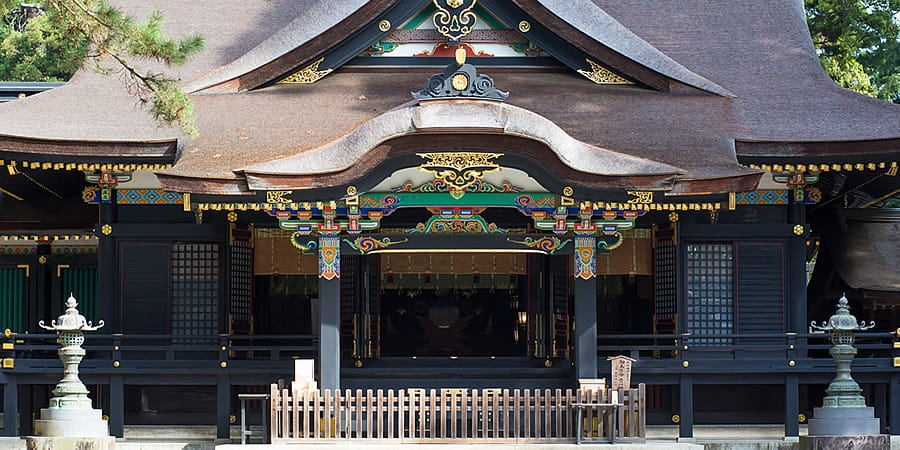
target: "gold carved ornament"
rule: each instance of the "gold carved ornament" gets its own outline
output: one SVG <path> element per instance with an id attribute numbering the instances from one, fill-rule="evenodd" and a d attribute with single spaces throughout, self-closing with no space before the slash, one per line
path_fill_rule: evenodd
<path id="1" fill-rule="evenodd" d="M 589 71 L 580 69 L 576 71 L 597 84 L 605 84 L 630 85 L 635 83 L 612 72 L 604 67 L 588 59 L 584 59 L 589 63 L 591 70 Z"/>
<path id="2" fill-rule="evenodd" d="M 635 198 L 628 200 L 627 203 L 638 204 L 653 204 L 653 191 L 628 191 L 627 194 L 635 197 Z"/>
<path id="3" fill-rule="evenodd" d="M 306 67 L 276 83 L 277 84 L 311 84 L 326 76 L 334 70 L 332 69 L 318 70 L 320 64 L 324 61 L 324 56 Z"/>
<path id="4" fill-rule="evenodd" d="M 435 178 L 446 183 L 453 198 L 458 199 L 464 195 L 468 187 L 479 181 L 487 173 L 501 171 L 501 166 L 492 160 L 504 155 L 500 153 L 463 152 L 454 152 L 452 153 L 421 153 L 416 155 L 430 161 L 420 164 L 419 170 L 434 174 Z"/>
<path id="5" fill-rule="evenodd" d="M 477 0 L 432 0 L 437 9 L 432 19 L 436 29 L 439 33 L 454 41 L 458 41 L 463 37 L 470 33 L 474 28 L 478 17 L 472 12 Z"/>

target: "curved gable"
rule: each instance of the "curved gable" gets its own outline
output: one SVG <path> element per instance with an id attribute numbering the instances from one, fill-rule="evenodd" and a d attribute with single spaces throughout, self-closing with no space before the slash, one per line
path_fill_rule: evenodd
<path id="1" fill-rule="evenodd" d="M 494 14 L 508 25 L 516 27 L 516 31 L 567 66 L 597 83 L 605 83 L 611 79 L 628 83 L 633 82 L 655 90 L 668 91 L 672 80 L 721 96 L 733 96 L 729 91 L 684 67 L 633 33 L 590 1 L 567 2 L 552 0 L 469 0 L 456 8 L 461 11 L 476 5 Z M 250 90 L 271 84 L 289 76 L 303 83 L 315 82 L 379 42 L 397 24 L 403 23 L 433 2 L 426 0 L 385 0 L 341 2 L 340 7 L 327 0 L 320 0 L 286 26 L 233 62 L 187 86 L 188 91 L 237 91 Z M 447 11 L 446 0 L 433 0 L 439 15 Z M 467 39 L 463 35 L 459 42 L 464 45 Z"/>

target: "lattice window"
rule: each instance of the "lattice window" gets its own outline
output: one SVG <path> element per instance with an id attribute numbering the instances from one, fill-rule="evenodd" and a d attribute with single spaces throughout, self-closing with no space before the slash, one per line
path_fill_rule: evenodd
<path id="1" fill-rule="evenodd" d="M 687 245 L 687 331 L 692 334 L 707 335 L 728 335 L 734 332 L 734 252 L 733 245 L 729 243 L 694 243 Z M 706 338 L 692 338 L 691 343 L 698 345 L 728 345 L 733 343 L 731 338 L 704 337 Z"/>
<path id="2" fill-rule="evenodd" d="M 676 313 L 676 248 L 672 240 L 659 240 L 656 245 L 655 272 L 655 288 L 656 292 L 655 305 L 655 310 L 656 320 L 660 321 L 665 320 L 673 320 Z"/>
<path id="3" fill-rule="evenodd" d="M 252 276 L 252 248 L 249 241 L 243 240 L 235 240 L 231 242 L 230 287 L 230 313 L 234 319 L 243 320 L 249 320 L 251 316 L 252 310 L 251 296 L 252 288 L 251 282 Z"/>
<path id="4" fill-rule="evenodd" d="M 218 333 L 219 263 L 219 248 L 217 244 L 201 243 L 174 243 L 172 251 L 172 295 L 172 333 L 176 335 L 191 336 L 212 336 Z M 196 341 L 185 341 L 183 343 L 196 343 Z"/>

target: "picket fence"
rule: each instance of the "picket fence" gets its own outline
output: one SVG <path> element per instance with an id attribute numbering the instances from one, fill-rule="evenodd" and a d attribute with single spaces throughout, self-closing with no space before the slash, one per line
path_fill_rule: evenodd
<path id="1" fill-rule="evenodd" d="M 645 387 L 642 383 L 633 389 L 619 390 L 617 394 L 577 389 L 490 389 L 472 390 L 468 389 L 337 390 L 306 390 L 282 388 L 273 383 L 270 394 L 270 443 L 295 443 L 317 441 L 358 440 L 398 441 L 412 443 L 468 442 L 575 442 L 576 429 L 582 428 L 582 439 L 608 440 L 613 411 L 616 415 L 616 440 L 644 440 L 646 431 L 646 412 Z M 576 410 L 583 407 L 583 422 L 580 428 L 575 425 Z M 610 408 L 610 398 L 617 399 L 616 408 Z"/>

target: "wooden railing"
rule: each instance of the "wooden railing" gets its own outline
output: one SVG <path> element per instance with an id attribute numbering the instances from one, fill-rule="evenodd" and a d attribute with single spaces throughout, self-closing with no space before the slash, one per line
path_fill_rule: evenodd
<path id="1" fill-rule="evenodd" d="M 572 442 L 576 441 L 575 404 L 609 404 L 611 398 L 618 398 L 615 438 L 641 440 L 646 436 L 645 385 L 613 394 L 600 395 L 595 392 L 578 390 L 502 389 L 380 390 L 310 391 L 282 388 L 274 384 L 271 388 L 270 443 L 289 443 L 336 440 L 390 440 L 410 443 L 475 441 L 484 442 Z M 607 439 L 613 408 L 584 408 L 583 439 Z"/>

